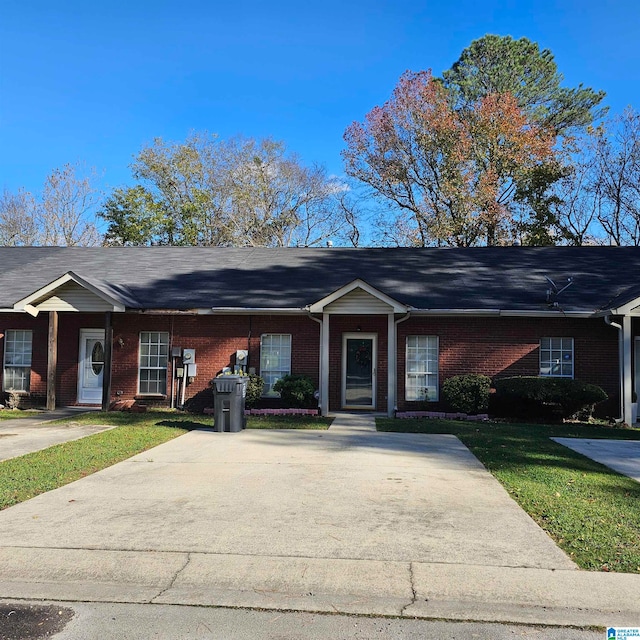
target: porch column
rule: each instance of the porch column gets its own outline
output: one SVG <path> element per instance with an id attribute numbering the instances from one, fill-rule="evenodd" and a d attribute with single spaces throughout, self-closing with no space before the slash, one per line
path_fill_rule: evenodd
<path id="1" fill-rule="evenodd" d="M 631 324 L 632 320 L 631 316 L 625 315 L 623 318 L 623 390 L 624 422 L 630 425 L 632 424 L 632 403 L 633 399 L 632 378 L 632 351 L 633 345 Z"/>
<path id="2" fill-rule="evenodd" d="M 58 329 L 58 311 L 49 311 L 48 343 L 47 364 L 47 391 L 46 406 L 47 410 L 51 411 L 55 410 L 56 404 L 56 387 L 57 365 L 57 351 Z"/>
<path id="3" fill-rule="evenodd" d="M 102 411 L 109 411 L 111 393 L 111 381 L 112 359 L 113 332 L 112 321 L 112 312 L 105 312 L 105 328 L 103 378 L 102 399 Z"/>
<path id="4" fill-rule="evenodd" d="M 387 393 L 388 397 L 387 412 L 388 417 L 393 417 L 396 405 L 397 387 L 397 338 L 394 312 L 387 315 L 388 321 L 388 347 L 387 366 L 388 372 Z"/>
<path id="5" fill-rule="evenodd" d="M 320 365 L 321 373 L 320 396 L 320 406 L 322 415 L 325 416 L 329 413 L 329 321 L 330 317 L 328 313 L 323 313 L 321 332 L 321 344 Z"/>

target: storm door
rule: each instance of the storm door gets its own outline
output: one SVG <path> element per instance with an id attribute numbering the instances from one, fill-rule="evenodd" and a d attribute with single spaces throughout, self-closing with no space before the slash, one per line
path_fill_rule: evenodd
<path id="1" fill-rule="evenodd" d="M 104 358 L 105 354 L 104 347 L 104 330 L 88 329 L 80 329 L 80 336 L 78 374 L 78 403 L 87 404 L 102 404 L 102 389 L 104 370 Z"/>
<path id="2" fill-rule="evenodd" d="M 342 407 L 346 409 L 374 409 L 376 405 L 377 334 L 353 333 L 343 334 L 342 363 Z"/>

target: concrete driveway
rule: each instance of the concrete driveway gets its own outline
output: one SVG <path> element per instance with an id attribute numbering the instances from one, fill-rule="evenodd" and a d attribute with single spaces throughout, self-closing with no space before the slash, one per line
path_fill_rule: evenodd
<path id="1" fill-rule="evenodd" d="M 625 589 L 636 598 L 639 576 L 608 576 L 606 597 L 508 496 L 478 461 L 454 436 L 376 433 L 370 420 L 343 416 L 330 431 L 245 431 L 236 435 L 197 430 L 101 472 L 0 513 L 0 597 L 69 599 L 256 607 L 489 620 L 534 621 L 563 624 L 572 602 L 566 599 L 582 584 L 579 612 L 584 624 L 613 624 L 598 617 L 610 601 L 619 618 L 627 612 Z"/>
<path id="2" fill-rule="evenodd" d="M 113 426 L 103 425 L 91 425 L 71 424 L 65 425 L 31 424 L 27 423 L 27 419 L 0 422 L 0 461 L 20 456 L 47 448 L 54 445 L 78 439 L 113 428 Z"/>

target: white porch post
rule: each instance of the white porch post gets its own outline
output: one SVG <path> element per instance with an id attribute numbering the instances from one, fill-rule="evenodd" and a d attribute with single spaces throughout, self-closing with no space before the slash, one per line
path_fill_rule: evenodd
<path id="1" fill-rule="evenodd" d="M 623 390 L 624 422 L 630 425 L 632 424 L 632 351 L 633 344 L 631 326 L 632 317 L 626 314 L 623 318 Z"/>
<path id="2" fill-rule="evenodd" d="M 323 313 L 321 329 L 321 345 L 320 368 L 321 381 L 320 388 L 320 407 L 322 416 L 326 416 L 329 411 L 329 317 L 329 313 Z"/>
<path id="3" fill-rule="evenodd" d="M 387 413 L 388 417 L 393 417 L 396 405 L 397 387 L 397 339 L 394 313 L 388 313 L 388 348 L 387 365 L 388 373 L 387 394 L 388 398 Z"/>

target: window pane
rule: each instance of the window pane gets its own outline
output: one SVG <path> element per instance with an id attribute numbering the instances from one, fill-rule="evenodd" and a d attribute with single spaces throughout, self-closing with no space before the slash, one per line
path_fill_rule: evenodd
<path id="1" fill-rule="evenodd" d="M 427 400 L 434 401 L 438 399 L 438 357 L 437 336 L 408 336 L 406 346 L 406 365 L 405 398 L 409 401 Z"/>
<path id="2" fill-rule="evenodd" d="M 169 334 L 165 332 L 140 332 L 139 364 L 139 394 L 166 394 L 166 384 L 168 357 Z"/>
<path id="3" fill-rule="evenodd" d="M 288 334 L 264 334 L 261 338 L 260 374 L 263 378 L 265 382 L 263 393 L 266 396 L 277 396 L 277 393 L 273 391 L 273 386 L 278 379 L 291 373 L 291 336 Z"/>
<path id="4" fill-rule="evenodd" d="M 573 363 L 574 359 L 573 349 L 574 347 L 573 338 L 540 338 L 540 376 L 568 377 L 572 378 L 574 375 Z"/>
<path id="5" fill-rule="evenodd" d="M 29 330 L 6 330 L 4 344 L 5 348 L 4 357 L 3 390 L 29 391 L 30 387 L 30 379 L 32 356 L 32 332 Z"/>

